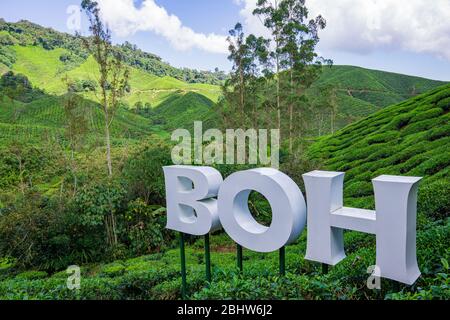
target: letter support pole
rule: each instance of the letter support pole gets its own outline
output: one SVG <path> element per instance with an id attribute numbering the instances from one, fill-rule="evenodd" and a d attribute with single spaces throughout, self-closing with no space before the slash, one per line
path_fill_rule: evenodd
<path id="1" fill-rule="evenodd" d="M 209 234 L 210 233 L 206 234 L 204 239 L 205 243 L 205 256 L 206 274 L 206 278 L 207 282 L 211 282 L 212 281 L 211 268 L 210 248 L 210 239 Z"/>
<path id="2" fill-rule="evenodd" d="M 285 276 L 286 274 L 286 265 L 285 260 L 286 252 L 285 247 L 281 247 L 279 251 L 279 271 L 281 276 Z"/>
<path id="3" fill-rule="evenodd" d="M 182 284 L 181 293 L 182 299 L 186 299 L 187 286 L 186 267 L 185 245 L 184 233 L 180 233 L 180 248 L 181 264 L 181 268 Z"/>
<path id="4" fill-rule="evenodd" d="M 243 273 L 243 249 L 241 245 L 237 244 L 237 266 L 241 273 Z"/>

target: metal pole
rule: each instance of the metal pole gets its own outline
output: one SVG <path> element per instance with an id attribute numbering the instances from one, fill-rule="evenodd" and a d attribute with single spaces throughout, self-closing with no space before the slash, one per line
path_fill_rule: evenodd
<path id="1" fill-rule="evenodd" d="M 324 263 L 322 263 L 322 273 L 324 274 L 328 274 L 329 270 L 329 265 Z"/>
<path id="2" fill-rule="evenodd" d="M 187 286 L 186 275 L 186 264 L 185 247 L 184 234 L 180 232 L 180 246 L 181 266 L 182 284 L 181 293 L 182 299 L 186 299 Z"/>
<path id="3" fill-rule="evenodd" d="M 279 251 L 279 271 L 281 276 L 285 276 L 286 273 L 285 260 L 286 251 L 285 253 L 285 247 L 281 247 Z"/>
<path id="4" fill-rule="evenodd" d="M 212 280 L 211 271 L 211 267 L 210 248 L 210 241 L 209 234 L 206 234 L 205 237 L 205 256 L 206 274 L 206 278 L 207 282 L 211 282 Z"/>
<path id="5" fill-rule="evenodd" d="M 237 266 L 241 273 L 243 272 L 243 248 L 238 243 L 237 245 Z"/>

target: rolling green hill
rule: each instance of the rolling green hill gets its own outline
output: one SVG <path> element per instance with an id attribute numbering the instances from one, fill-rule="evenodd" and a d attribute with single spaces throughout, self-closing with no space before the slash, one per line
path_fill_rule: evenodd
<path id="1" fill-rule="evenodd" d="M 28 139 L 41 138 L 46 135 L 60 137 L 64 136 L 64 129 L 66 125 L 66 120 L 64 106 L 67 96 L 46 96 L 27 103 L 16 101 L 12 102 L 8 99 L 0 100 L 0 140 L 9 140 L 12 138 L 23 138 Z M 119 109 L 115 117 L 112 128 L 112 136 L 117 139 L 126 138 L 141 138 L 153 132 L 149 120 L 124 109 Z M 93 102 L 85 99 L 80 98 L 79 112 L 83 114 L 88 128 L 87 135 L 93 137 L 102 137 L 104 128 L 103 119 L 99 106 Z"/>
<path id="2" fill-rule="evenodd" d="M 142 115 L 146 116 L 151 115 L 147 125 L 147 131 L 153 124 L 165 130 L 181 127 L 191 127 L 194 120 L 202 120 L 212 122 L 216 115 L 209 111 L 214 103 L 218 101 L 221 94 L 220 86 L 205 83 L 200 76 L 196 84 L 186 75 L 187 69 L 179 70 L 163 63 L 159 57 L 143 52 L 133 45 L 127 43 L 117 48 L 123 51 L 130 68 L 130 91 L 124 99 L 128 109 L 154 109 Z M 80 41 L 76 37 L 41 27 L 29 22 L 8 23 L 0 20 L 0 74 L 11 70 L 17 74 L 22 74 L 28 77 L 32 84 L 52 96 L 63 96 L 66 92 L 66 86 L 63 80 L 67 76 L 72 82 L 81 83 L 87 81 L 93 83 L 98 79 L 98 70 L 97 63 L 82 48 Z M 310 96 L 320 96 L 322 88 L 331 87 L 336 93 L 337 114 L 334 126 L 338 129 L 363 118 L 389 105 L 395 104 L 444 84 L 443 82 L 350 66 L 334 66 L 330 68 L 324 68 L 323 74 L 310 90 Z M 96 95 L 91 91 L 82 91 L 78 92 L 88 100 L 97 101 Z M 331 115 L 325 114 L 322 118 L 324 129 L 322 133 L 327 131 L 327 126 L 331 126 Z M 10 125 L 16 126 L 13 131 L 25 123 L 10 123 L 4 118 L 3 127 Z M 41 126 L 36 131 L 43 131 L 46 126 L 37 119 L 35 125 Z M 54 98 L 51 105 L 56 109 L 62 109 L 55 104 L 63 99 Z M 138 124 L 139 128 L 129 129 L 140 131 L 143 127 Z M 34 113 L 27 113 L 27 117 L 32 117 Z M 35 121 L 28 120 L 30 125 Z M 128 121 L 131 125 L 136 121 Z M 310 135 L 318 135 L 314 131 Z M 188 78 L 189 82 L 181 81 Z M 42 101 L 34 104 L 41 105 Z M 141 118 L 137 123 L 143 122 Z"/>
<path id="3" fill-rule="evenodd" d="M 160 123 L 168 130 L 173 130 L 177 128 L 181 128 L 192 129 L 194 121 L 204 121 L 203 126 L 205 130 L 209 125 L 213 126 L 216 114 L 210 111 L 214 104 L 215 103 L 203 95 L 193 92 L 185 94 L 180 94 L 173 95 L 160 104 L 155 110 L 155 112 L 152 118 L 155 123 Z"/>
<path id="4" fill-rule="evenodd" d="M 62 59 L 67 63 L 74 65 L 79 64 L 86 59 L 88 55 L 80 39 L 72 35 L 56 31 L 50 28 L 46 28 L 28 21 L 24 20 L 14 23 L 9 23 L 0 17 L 0 44 L 4 47 L 0 51 L 0 62 L 8 66 L 14 62 L 14 56 L 8 53 L 6 46 L 20 45 L 21 46 L 38 46 L 48 50 L 63 48 L 71 53 Z M 226 74 L 222 71 L 217 70 L 213 71 L 201 71 L 184 68 L 180 69 L 171 66 L 156 55 L 150 53 L 144 52 L 132 44 L 127 42 L 116 46 L 116 49 L 123 54 L 126 63 L 131 66 L 148 73 L 161 77 L 168 76 L 190 83 L 201 83 L 219 85 L 227 78 Z"/>
<path id="5" fill-rule="evenodd" d="M 325 67 L 320 78 L 314 85 L 312 89 L 313 94 L 317 94 L 317 90 L 326 86 L 332 87 L 336 90 L 338 107 L 337 122 L 338 127 L 342 127 L 367 116 L 385 107 L 399 103 L 405 100 L 445 84 L 445 82 L 410 76 L 377 70 L 373 70 L 352 66 L 337 65 L 330 68 Z"/>
<path id="6" fill-rule="evenodd" d="M 357 204 L 368 206 L 373 206 L 373 193 L 371 179 L 383 174 L 397 175 L 418 176 L 424 177 L 421 188 L 431 194 L 442 194 L 440 209 L 446 211 L 439 213 L 444 216 L 449 216 L 450 204 L 448 198 L 450 175 L 450 102 L 450 85 L 446 85 L 377 112 L 363 120 L 350 125 L 331 136 L 322 138 L 310 148 L 309 155 L 311 159 L 320 161 L 327 170 L 346 171 L 345 195 L 348 201 Z M 438 215 L 434 204 L 427 203 L 425 198 L 422 203 L 431 211 L 429 215 Z"/>
<path id="7" fill-rule="evenodd" d="M 66 87 L 62 79 L 67 76 L 71 81 L 90 80 L 98 79 L 98 69 L 97 64 L 91 56 L 79 65 L 75 66 L 68 66 L 60 60 L 61 56 L 69 52 L 65 49 L 59 48 L 51 50 L 47 50 L 38 46 L 28 46 L 24 47 L 15 45 L 10 48 L 15 51 L 16 60 L 12 67 L 12 71 L 26 75 L 35 86 L 51 94 L 58 95 L 63 95 L 66 91 Z M 220 93 L 220 88 L 216 86 L 205 84 L 196 84 L 186 83 L 168 76 L 160 77 L 151 74 L 136 68 L 130 67 L 130 81 L 131 92 L 124 99 L 131 109 L 138 101 L 144 104 L 148 103 L 155 108 L 158 105 L 172 94 L 180 90 L 184 92 L 195 92 L 203 95 L 216 102 Z M 89 98 L 95 100 L 95 95 L 85 94 Z"/>
<path id="8" fill-rule="evenodd" d="M 37 25 L 27 21 L 22 21 L 15 23 L 8 23 L 0 18 L 0 75 L 10 70 L 18 74 L 23 74 L 38 88 L 51 95 L 60 96 L 66 94 L 66 86 L 63 79 L 67 77 L 71 82 L 95 81 L 98 77 L 98 66 L 92 57 L 88 56 L 80 40 L 76 37 Z M 124 54 L 125 62 L 130 66 L 130 77 L 129 81 L 131 90 L 124 99 L 129 109 L 133 109 L 138 104 L 147 108 L 154 108 L 173 96 L 177 97 L 189 93 L 196 93 L 216 102 L 221 94 L 219 86 L 210 83 L 220 84 L 225 77 L 224 73 L 217 71 L 213 73 L 186 69 L 177 69 L 163 62 L 159 57 L 142 51 L 128 42 L 115 48 Z M 81 92 L 87 100 L 97 101 L 95 94 L 91 92 Z"/>
<path id="9" fill-rule="evenodd" d="M 14 101 L 2 94 L 0 98 L 0 125 L 1 139 L 6 140 L 12 137 L 22 137 L 28 139 L 46 136 L 61 136 L 65 125 L 64 104 L 66 100 L 67 87 L 63 79 L 67 78 L 74 83 L 90 82 L 95 84 L 98 77 L 98 66 L 93 57 L 87 55 L 78 39 L 71 35 L 57 32 L 26 21 L 15 23 L 8 23 L 0 19 L 0 75 L 9 71 L 26 76 L 34 87 L 45 92 L 44 96 L 33 96 L 34 101 Z M 160 110 L 146 113 L 155 114 L 158 118 L 166 115 L 174 118 L 164 120 L 168 125 L 185 124 L 187 120 L 195 118 L 196 111 L 202 116 L 219 99 L 220 87 L 206 82 L 219 82 L 212 74 L 185 69 L 180 70 L 163 63 L 159 57 L 141 51 L 136 47 L 127 43 L 116 48 L 124 52 L 130 71 L 129 81 L 131 90 L 124 99 L 126 107 L 119 110 L 112 128 L 112 134 L 115 139 L 130 138 L 138 138 L 155 132 L 161 135 L 168 135 L 160 127 L 151 123 L 156 119 L 146 119 L 136 111 L 136 107 L 157 109 L 161 106 Z M 84 97 L 81 104 L 88 122 L 90 136 L 99 137 L 103 130 L 102 116 L 96 103 L 98 99 L 94 91 L 81 89 L 78 93 Z M 174 101 L 185 104 L 185 110 L 188 114 L 184 117 Z M 177 112 L 168 112 L 168 106 L 173 106 Z M 197 79 L 189 79 L 190 75 L 194 75 Z"/>

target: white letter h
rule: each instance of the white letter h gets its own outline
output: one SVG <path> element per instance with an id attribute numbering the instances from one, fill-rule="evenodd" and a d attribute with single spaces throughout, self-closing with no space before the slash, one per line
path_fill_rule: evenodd
<path id="1" fill-rule="evenodd" d="M 376 265 L 380 268 L 382 277 L 398 281 L 410 285 L 414 283 L 420 275 L 416 257 L 416 216 L 418 183 L 422 178 L 393 176 L 381 176 L 373 180 L 375 199 L 376 211 L 343 207 L 343 193 L 344 173 L 336 172 L 314 171 L 303 175 L 307 197 L 307 224 L 308 230 L 306 259 L 331 265 L 335 265 L 345 258 L 343 235 L 343 229 L 347 229 L 376 235 Z"/>

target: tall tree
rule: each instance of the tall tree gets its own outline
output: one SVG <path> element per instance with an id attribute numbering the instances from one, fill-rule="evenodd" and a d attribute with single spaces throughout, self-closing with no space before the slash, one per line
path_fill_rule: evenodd
<path id="1" fill-rule="evenodd" d="M 90 25 L 89 29 L 91 33 L 91 37 L 87 38 L 80 37 L 86 48 L 96 61 L 98 65 L 99 77 L 98 81 L 101 92 L 100 99 L 104 117 L 105 129 L 106 152 L 108 175 L 112 178 L 113 172 L 111 153 L 111 142 L 110 129 L 114 119 L 115 114 L 120 105 L 120 100 L 129 88 L 128 82 L 129 74 L 129 69 L 124 63 L 124 59 L 117 49 L 115 49 L 111 41 L 111 32 L 101 19 L 100 12 L 97 2 L 90 0 L 83 0 L 81 6 L 88 18 Z"/>
<path id="2" fill-rule="evenodd" d="M 73 185 L 74 189 L 74 195 L 76 194 L 78 182 L 77 175 L 77 164 L 75 158 L 75 153 L 81 149 L 85 136 L 89 129 L 88 120 L 87 122 L 86 113 L 85 102 L 83 98 L 77 95 L 74 91 L 74 84 L 69 79 L 67 75 L 63 80 L 68 88 L 64 105 L 65 121 L 66 121 L 65 128 L 65 136 L 69 142 L 70 154 L 70 168 L 74 181 Z"/>
<path id="3" fill-rule="evenodd" d="M 287 136 L 283 132 L 288 130 L 289 149 L 292 154 L 295 129 L 296 125 L 300 130 L 305 122 L 301 117 L 302 111 L 298 110 L 297 119 L 294 108 L 302 101 L 306 101 L 305 92 L 317 78 L 320 74 L 323 62 L 331 63 L 331 61 L 323 59 L 316 54 L 315 49 L 319 41 L 318 32 L 325 27 L 326 23 L 321 15 L 308 21 L 308 10 L 305 4 L 305 0 L 258 0 L 257 7 L 253 13 L 261 19 L 264 25 L 269 31 L 271 35 L 271 58 L 273 59 L 274 75 L 276 90 L 277 127 L 282 131 L 282 137 Z M 287 123 L 283 120 L 285 112 L 289 115 Z"/>
<path id="4" fill-rule="evenodd" d="M 238 118 L 233 111 L 234 124 L 245 127 L 251 123 L 254 127 L 257 122 L 257 114 L 256 112 L 257 104 L 255 103 L 256 89 L 261 74 L 261 70 L 260 66 L 264 64 L 267 59 L 268 53 L 268 41 L 261 37 L 257 37 L 253 35 L 246 37 L 241 24 L 239 23 L 230 31 L 230 35 L 228 38 L 230 54 L 228 58 L 233 64 L 231 75 L 224 85 L 224 94 L 231 106 L 238 104 Z"/>
<path id="5" fill-rule="evenodd" d="M 280 21 L 281 29 L 279 37 L 279 49 L 282 58 L 281 65 L 287 71 L 289 75 L 286 87 L 286 100 L 289 117 L 288 122 L 289 150 L 292 154 L 293 149 L 294 129 L 294 123 L 300 124 L 300 134 L 304 133 L 301 130 L 304 119 L 301 118 L 302 111 L 300 107 L 298 111 L 299 119 L 294 119 L 294 105 L 305 100 L 304 97 L 306 91 L 321 74 L 323 61 L 330 65 L 331 60 L 326 60 L 318 56 L 315 50 L 319 40 L 318 32 L 326 27 L 326 20 L 320 15 L 314 19 L 308 20 L 309 13 L 304 0 L 282 0 L 279 5 L 277 16 Z"/>
<path id="6" fill-rule="evenodd" d="M 281 104 L 281 81 L 280 77 L 282 54 L 281 49 L 281 43 L 282 21 L 279 10 L 279 4 L 280 0 L 258 0 L 256 9 L 254 10 L 253 14 L 261 18 L 265 27 L 269 29 L 271 33 L 274 49 L 270 55 L 274 62 L 276 86 L 276 99 L 277 121 L 277 128 L 281 130 L 281 119 L 282 115 Z M 267 70 L 265 74 L 269 74 Z"/>
<path id="7" fill-rule="evenodd" d="M 87 38 L 80 37 L 89 53 L 93 56 L 98 65 L 99 77 L 98 82 L 100 89 L 100 101 L 104 118 L 105 130 L 106 152 L 106 159 L 109 179 L 112 179 L 113 175 L 112 159 L 111 154 L 111 142 L 110 129 L 114 120 L 114 117 L 120 105 L 120 101 L 129 89 L 128 79 L 129 77 L 129 70 L 124 61 L 124 57 L 113 46 L 111 40 L 111 32 L 101 19 L 99 6 L 97 2 L 90 0 L 83 0 L 81 5 L 88 18 L 90 25 L 89 29 L 91 33 L 91 37 Z M 117 241 L 116 219 L 112 209 L 109 216 L 105 215 L 105 223 L 108 242 L 111 246 L 117 245 Z"/>
<path id="8" fill-rule="evenodd" d="M 230 80 L 231 84 L 234 85 L 234 90 L 237 90 L 239 93 L 239 110 L 242 118 L 244 117 L 245 99 L 245 75 L 247 67 L 248 61 L 246 58 L 247 54 L 247 47 L 245 43 L 245 35 L 241 24 L 237 23 L 233 29 L 229 31 L 230 36 L 227 39 L 229 46 L 229 50 L 230 54 L 228 59 L 233 62 L 233 71 L 232 76 Z"/>

